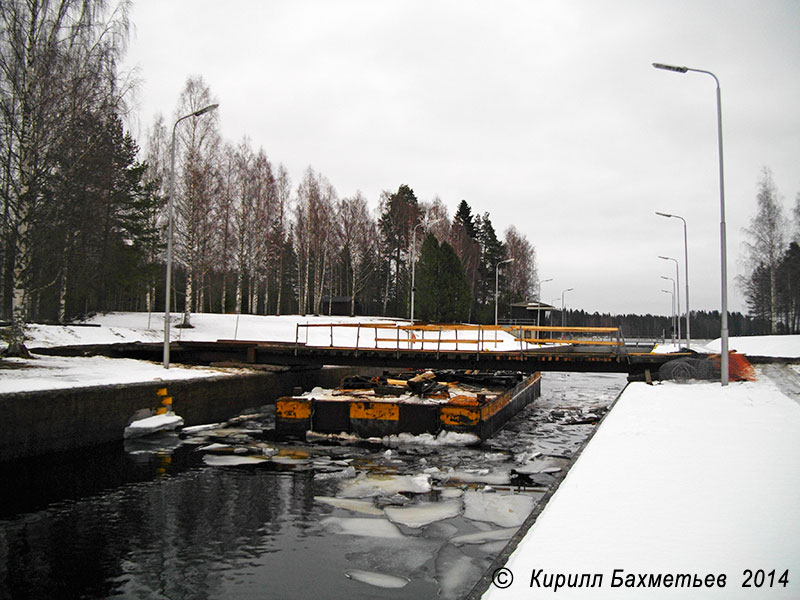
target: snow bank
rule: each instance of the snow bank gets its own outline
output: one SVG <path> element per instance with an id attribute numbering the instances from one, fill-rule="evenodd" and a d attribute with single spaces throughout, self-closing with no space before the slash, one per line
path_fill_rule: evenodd
<path id="1" fill-rule="evenodd" d="M 729 338 L 729 350 L 753 356 L 800 358 L 800 335 L 778 335 L 774 336 L 759 336 L 733 337 Z M 721 350 L 721 338 L 706 344 L 706 351 L 718 354 Z"/>
<path id="2" fill-rule="evenodd" d="M 0 393 L 13 393 L 51 389 L 61 389 L 93 386 L 200 378 L 223 375 L 223 371 L 211 369 L 174 367 L 167 370 L 160 365 L 153 363 L 128 359 L 112 359 L 104 357 L 63 357 L 37 356 L 33 359 L 2 359 L 13 368 L 2 368 L 0 380 Z"/>
<path id="3" fill-rule="evenodd" d="M 706 598 L 797 598 L 800 588 L 796 575 L 800 570 L 800 521 L 797 517 L 797 499 L 800 495 L 800 404 L 779 392 L 769 380 L 721 385 L 714 383 L 687 385 L 666 383 L 656 386 L 634 383 L 629 386 L 506 565 L 516 576 L 510 589 L 490 588 L 483 597 L 503 599 L 530 597 L 531 568 L 542 569 L 544 574 L 602 573 L 603 585 L 589 590 L 560 588 L 559 598 L 701 597 Z M 613 570 L 622 568 L 626 574 L 726 574 L 728 587 L 690 591 L 660 588 L 643 590 L 610 588 Z M 789 587 L 774 586 L 762 596 L 758 590 L 741 588 L 745 569 L 777 570 L 777 577 L 789 568 Z"/>

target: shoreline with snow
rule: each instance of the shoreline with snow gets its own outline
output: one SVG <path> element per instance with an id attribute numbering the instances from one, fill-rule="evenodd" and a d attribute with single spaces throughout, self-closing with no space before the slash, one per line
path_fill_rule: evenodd
<path id="1" fill-rule="evenodd" d="M 158 363 L 127 359 L 60 357 L 36 355 L 35 359 L 0 359 L 0 394 L 27 391 L 208 377 L 230 373 L 229 369 L 174 366 L 166 371 Z M 331 335 L 328 328 L 313 326 L 323 324 L 349 324 L 394 325 L 408 322 L 374 317 L 280 316 L 231 315 L 200 313 L 192 316 L 193 329 L 172 328 L 172 340 L 211 341 L 222 339 L 286 342 L 295 342 L 299 325 L 306 335 L 304 341 L 314 345 L 329 345 Z M 36 349 L 63 346 L 133 342 L 163 342 L 163 320 L 160 315 L 144 313 L 108 313 L 93 316 L 82 325 L 30 325 L 26 328 L 27 346 L 35 355 Z M 730 338 L 730 349 L 755 356 L 800 359 L 800 335 L 783 336 L 761 336 Z M 365 345 L 374 345 L 377 331 L 364 326 L 359 333 L 355 327 L 343 328 L 346 333 L 337 332 L 336 344 L 355 346 L 356 342 Z M 503 331 L 499 333 L 498 350 L 507 347 L 519 348 L 519 341 Z M 695 350 L 712 353 L 719 352 L 719 339 L 704 346 L 692 346 Z M 669 352 L 678 349 L 662 345 L 655 352 Z M 182 315 L 174 315 L 175 325 L 181 320 Z"/>
<path id="2" fill-rule="evenodd" d="M 725 388 L 716 383 L 677 384 L 666 381 L 654 386 L 634 382 L 627 387 L 550 500 L 503 566 L 515 579 L 509 587 L 490 586 L 482 598 L 507 600 L 529 596 L 535 588 L 552 591 L 559 580 L 559 597 L 599 599 L 612 598 L 796 598 L 800 589 L 800 523 L 795 506 L 800 489 L 800 395 L 789 396 L 760 371 L 759 382 L 732 383 Z M 639 574 L 663 582 L 686 573 L 702 578 L 714 574 L 715 584 L 681 591 L 678 585 L 656 585 L 636 589 Z M 747 570 L 777 571 L 765 597 L 759 589 L 743 587 Z M 777 581 L 788 570 L 787 586 Z M 575 584 L 584 573 L 586 586 Z M 718 576 L 723 575 L 727 585 L 720 586 Z"/>

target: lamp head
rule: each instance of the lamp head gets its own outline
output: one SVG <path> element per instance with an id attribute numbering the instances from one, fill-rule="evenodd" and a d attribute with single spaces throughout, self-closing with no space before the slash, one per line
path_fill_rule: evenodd
<path id="1" fill-rule="evenodd" d="M 673 215 L 670 214 L 657 211 L 656 210 L 655 214 L 660 216 L 669 218 L 673 216 Z"/>
<path id="2" fill-rule="evenodd" d="M 661 63 L 652 63 L 652 66 L 658 69 L 666 70 L 681 73 L 685 73 L 689 70 L 687 67 L 683 67 L 663 64 Z"/>
<path id="3" fill-rule="evenodd" d="M 193 116 L 198 117 L 208 112 L 210 112 L 218 108 L 219 104 L 215 103 L 204 107 L 192 113 Z"/>

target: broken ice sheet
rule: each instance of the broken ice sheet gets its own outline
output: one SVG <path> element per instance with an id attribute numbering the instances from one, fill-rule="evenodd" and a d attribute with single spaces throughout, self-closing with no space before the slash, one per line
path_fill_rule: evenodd
<path id="1" fill-rule="evenodd" d="M 511 528 L 495 529 L 496 530 L 480 531 L 475 533 L 459 535 L 450 539 L 450 543 L 458 545 L 465 544 L 484 544 L 488 542 L 498 541 L 511 539 L 518 529 L 517 527 L 509 527 Z"/>
<path id="2" fill-rule="evenodd" d="M 423 494 L 431 491 L 430 476 L 426 474 L 413 476 L 409 475 L 366 475 L 361 473 L 354 479 L 341 482 L 339 496 L 345 498 L 364 498 L 385 495 L 390 495 L 402 492 L 418 493 Z"/>
<path id="3" fill-rule="evenodd" d="M 529 495 L 519 494 L 487 493 L 471 491 L 467 491 L 464 497 L 465 509 L 464 516 L 469 519 L 494 523 L 503 527 L 517 527 L 522 524 L 532 510 L 536 500 Z"/>
<path id="4" fill-rule="evenodd" d="M 268 463 L 268 459 L 264 457 L 251 456 L 229 455 L 205 454 L 203 457 L 203 462 L 210 466 L 230 466 L 253 465 L 263 465 Z"/>
<path id="5" fill-rule="evenodd" d="M 383 539 L 376 537 L 352 537 L 352 549 L 345 554 L 349 566 L 355 569 L 386 573 L 413 579 L 428 578 L 432 561 L 443 544 L 443 540 L 408 536 L 403 539 Z"/>
<path id="6" fill-rule="evenodd" d="M 350 535 L 394 539 L 401 539 L 405 537 L 396 525 L 385 519 L 362 518 L 360 517 L 349 518 L 335 517 L 331 516 L 321 520 L 321 524 L 332 533 Z"/>
<path id="7" fill-rule="evenodd" d="M 345 572 L 345 576 L 351 579 L 372 585 L 377 587 L 386 588 L 401 588 L 408 584 L 410 580 L 406 578 L 391 575 L 383 573 L 355 569 Z"/>
<path id="8" fill-rule="evenodd" d="M 456 481 L 466 483 L 482 483 L 490 485 L 506 485 L 510 483 L 510 477 L 508 471 L 502 470 L 492 471 L 488 469 L 468 469 L 463 470 L 451 470 L 437 476 L 438 479 L 446 481 Z"/>
<path id="9" fill-rule="evenodd" d="M 408 507 L 395 507 L 391 506 L 384 509 L 386 516 L 394 523 L 404 525 L 413 528 L 420 528 L 438 521 L 458 516 L 461 512 L 462 508 L 462 504 L 460 500 L 451 500 L 439 502 L 426 502 L 416 505 Z"/>
<path id="10" fill-rule="evenodd" d="M 436 571 L 436 578 L 439 585 L 439 597 L 446 599 L 454 599 L 463 598 L 470 591 L 485 567 L 480 563 L 484 561 L 478 561 L 464 554 L 457 548 L 451 545 L 445 545 L 440 550 L 435 561 Z"/>
<path id="11" fill-rule="evenodd" d="M 356 499 L 341 498 L 321 496 L 315 496 L 316 501 L 336 507 L 358 513 L 376 516 L 381 516 L 384 514 L 383 510 L 373 505 L 371 501 L 360 500 Z"/>

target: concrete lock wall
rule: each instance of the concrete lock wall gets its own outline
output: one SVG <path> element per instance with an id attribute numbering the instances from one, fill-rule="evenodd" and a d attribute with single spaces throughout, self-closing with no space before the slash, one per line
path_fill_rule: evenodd
<path id="1" fill-rule="evenodd" d="M 348 367 L 327 367 L 320 369 L 262 373 L 258 372 L 191 380 L 157 381 L 142 383 L 0 394 L 0 462 L 122 440 L 124 430 L 132 416 L 141 409 L 157 409 L 163 399 L 156 394 L 159 388 L 167 387 L 167 393 L 173 400 L 173 410 L 183 418 L 186 426 L 224 421 L 245 409 L 273 403 L 278 397 L 291 394 L 296 386 L 308 391 L 315 386 L 334 387 L 347 375 L 380 373 L 377 369 L 368 370 Z"/>

